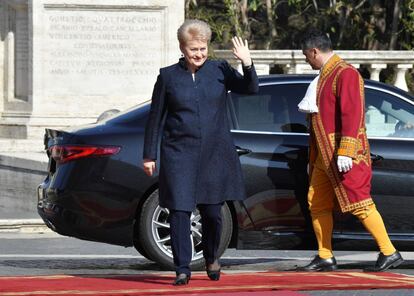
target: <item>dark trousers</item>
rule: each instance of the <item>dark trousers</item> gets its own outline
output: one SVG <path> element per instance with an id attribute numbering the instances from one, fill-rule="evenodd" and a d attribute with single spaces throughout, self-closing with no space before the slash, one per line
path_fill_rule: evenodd
<path id="1" fill-rule="evenodd" d="M 191 212 L 171 210 L 169 216 L 170 226 L 171 244 L 176 274 L 184 273 L 190 276 L 191 272 L 189 266 L 192 258 L 191 227 L 190 222 Z M 218 257 L 217 253 L 221 235 L 222 224 L 221 211 L 222 203 L 218 204 L 207 204 L 197 205 L 201 216 L 202 230 L 202 238 L 203 254 L 206 264 L 212 264 Z"/>

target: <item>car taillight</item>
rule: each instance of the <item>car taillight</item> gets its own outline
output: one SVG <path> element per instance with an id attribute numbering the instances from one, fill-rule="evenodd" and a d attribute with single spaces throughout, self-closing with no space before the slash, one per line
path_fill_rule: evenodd
<path id="1" fill-rule="evenodd" d="M 49 148 L 50 154 L 52 158 L 57 162 L 55 163 L 61 164 L 78 159 L 82 158 L 93 157 L 97 157 L 108 156 L 116 154 L 120 151 L 121 148 L 112 146 L 111 147 L 101 146 L 87 146 L 65 145 L 56 145 Z"/>

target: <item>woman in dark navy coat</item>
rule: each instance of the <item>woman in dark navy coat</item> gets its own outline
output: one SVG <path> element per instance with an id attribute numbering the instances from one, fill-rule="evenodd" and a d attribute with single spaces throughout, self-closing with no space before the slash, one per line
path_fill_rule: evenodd
<path id="1" fill-rule="evenodd" d="M 173 284 L 178 285 L 188 283 L 191 273 L 189 266 L 191 261 L 190 215 L 197 206 L 201 214 L 203 255 L 205 259 L 207 273 L 210 279 L 218 280 L 220 276 L 220 266 L 217 253 L 221 232 L 221 208 L 225 200 L 241 200 L 245 198 L 244 185 L 240 164 L 231 135 L 228 123 L 226 107 L 227 94 L 229 90 L 240 93 L 258 93 L 258 79 L 251 60 L 247 42 L 237 37 L 232 39 L 234 56 L 242 62 L 244 75 L 240 74 L 225 61 L 208 60 L 207 55 L 211 32 L 210 27 L 205 22 L 197 20 L 187 20 L 180 27 L 177 34 L 183 56 L 178 63 L 161 69 L 154 87 L 150 113 L 145 132 L 143 163 L 145 172 L 150 176 L 154 173 L 160 130 L 162 133 L 159 178 L 159 205 L 170 210 L 171 245 L 177 276 Z M 160 127 L 165 115 L 165 125 Z"/>

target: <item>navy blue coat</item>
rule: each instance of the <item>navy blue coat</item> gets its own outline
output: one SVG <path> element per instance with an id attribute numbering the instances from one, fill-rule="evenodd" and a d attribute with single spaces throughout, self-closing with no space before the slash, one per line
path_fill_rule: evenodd
<path id="1" fill-rule="evenodd" d="M 195 81 L 182 58 L 178 63 L 161 69 L 154 87 L 150 113 L 146 126 L 143 158 L 157 160 L 157 155 L 159 134 L 162 130 L 159 175 L 159 202 L 162 207 L 176 210 L 193 211 L 197 204 L 215 204 L 228 200 L 241 200 L 245 198 L 245 188 L 239 160 L 231 135 L 227 116 L 226 103 L 228 90 L 240 93 L 258 93 L 258 80 L 254 67 L 243 69 L 244 75 L 240 74 L 225 61 L 207 60 L 195 74 Z M 165 115 L 165 121 L 163 129 L 160 125 Z"/>

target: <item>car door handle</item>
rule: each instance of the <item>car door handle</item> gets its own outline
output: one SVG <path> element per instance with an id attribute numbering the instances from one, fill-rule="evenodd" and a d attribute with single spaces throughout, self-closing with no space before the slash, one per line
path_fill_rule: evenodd
<path id="1" fill-rule="evenodd" d="M 239 147 L 240 146 L 236 146 L 236 152 L 237 152 L 239 156 L 247 154 L 251 152 L 251 150 Z"/>
<path id="2" fill-rule="evenodd" d="M 384 159 L 382 156 L 376 154 L 370 153 L 371 160 L 374 162 L 380 161 Z"/>

